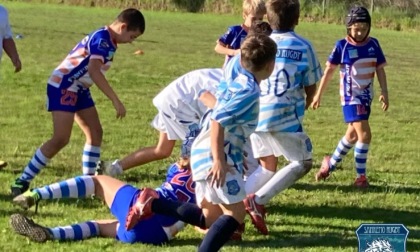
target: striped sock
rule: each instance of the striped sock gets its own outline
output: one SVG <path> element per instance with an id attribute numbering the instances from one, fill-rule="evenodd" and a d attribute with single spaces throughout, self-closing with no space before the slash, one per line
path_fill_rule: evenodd
<path id="1" fill-rule="evenodd" d="M 94 175 L 95 173 L 97 162 L 99 161 L 100 157 L 100 147 L 87 144 L 85 144 L 83 151 L 82 162 L 83 160 L 83 175 Z"/>
<path id="2" fill-rule="evenodd" d="M 366 168 L 367 156 L 369 148 L 369 144 L 358 142 L 357 142 L 355 146 L 354 155 L 356 166 L 357 177 L 359 177 L 366 174 Z"/>
<path id="3" fill-rule="evenodd" d="M 51 233 L 53 235 L 54 239 L 62 241 L 65 240 L 81 240 L 92 237 L 99 236 L 99 226 L 97 222 L 95 221 L 88 221 L 86 222 L 80 223 L 72 225 L 66 226 L 61 226 L 52 228 L 48 228 L 48 229 Z"/>
<path id="4" fill-rule="evenodd" d="M 50 159 L 44 156 L 39 147 L 30 161 L 24 169 L 23 173 L 19 179 L 24 181 L 31 182 L 34 178 L 46 165 L 49 161 Z"/>
<path id="5" fill-rule="evenodd" d="M 92 176 L 80 176 L 59 182 L 39 188 L 33 190 L 39 195 L 41 199 L 45 199 L 68 198 L 81 198 L 91 196 L 95 191 L 95 187 Z"/>
<path id="6" fill-rule="evenodd" d="M 349 143 L 345 137 L 343 137 L 339 142 L 330 160 L 330 169 L 331 171 L 335 170 L 336 166 L 342 161 L 342 159 L 349 151 L 353 146 L 354 144 Z"/>

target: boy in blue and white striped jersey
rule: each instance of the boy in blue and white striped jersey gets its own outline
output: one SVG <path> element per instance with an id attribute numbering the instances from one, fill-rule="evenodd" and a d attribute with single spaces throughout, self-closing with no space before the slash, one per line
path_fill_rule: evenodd
<path id="1" fill-rule="evenodd" d="M 270 37 L 277 43 L 277 51 L 275 68 L 271 76 L 261 83 L 260 107 L 258 125 L 255 132 L 250 136 L 254 157 L 259 158 L 261 166 L 248 178 L 247 183 L 251 188 L 246 192 L 256 192 L 248 195 L 244 203 L 255 227 L 263 234 L 269 233 L 264 220 L 265 214 L 264 205 L 277 194 L 295 183 L 299 179 L 309 172 L 312 167 L 312 147 L 310 139 L 303 129 L 303 118 L 305 109 L 310 105 L 316 90 L 316 84 L 320 79 L 322 74 L 319 62 L 311 43 L 294 32 L 294 28 L 298 23 L 300 12 L 300 5 L 298 0 L 271 0 L 266 3 L 268 21 L 273 31 Z M 284 156 L 290 163 L 276 172 L 279 156 Z"/>

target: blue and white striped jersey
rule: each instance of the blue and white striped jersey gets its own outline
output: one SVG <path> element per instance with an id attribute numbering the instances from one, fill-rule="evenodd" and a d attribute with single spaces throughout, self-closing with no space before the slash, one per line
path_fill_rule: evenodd
<path id="1" fill-rule="evenodd" d="M 297 132 L 302 131 L 302 123 L 305 107 L 305 92 L 304 87 L 316 84 L 320 79 L 322 75 L 322 71 L 319 61 L 313 48 L 309 41 L 299 36 L 294 31 L 288 31 L 284 32 L 275 30 L 270 36 L 277 44 L 277 51 L 275 69 L 269 78 L 262 81 L 260 85 L 261 91 L 259 121 L 256 131 L 265 132 Z"/>
<path id="2" fill-rule="evenodd" d="M 222 92 L 217 94 L 217 103 L 211 114 L 211 120 L 217 121 L 224 129 L 224 134 L 225 142 L 224 147 L 228 166 L 235 167 L 241 174 L 243 170 L 243 147 L 245 140 L 255 129 L 257 125 L 259 106 L 259 100 L 260 90 L 257 82 L 252 74 L 243 69 L 238 77 L 232 82 L 226 84 L 226 89 Z M 201 132 L 194 142 L 191 151 L 191 162 L 193 177 L 193 181 L 205 180 L 208 172 L 213 166 L 210 141 L 210 129 L 208 121 L 207 125 L 203 125 Z"/>

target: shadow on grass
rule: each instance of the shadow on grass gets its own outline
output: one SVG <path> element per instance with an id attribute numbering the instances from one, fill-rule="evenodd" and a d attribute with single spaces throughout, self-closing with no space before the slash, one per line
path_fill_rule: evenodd
<path id="1" fill-rule="evenodd" d="M 313 184 L 309 183 L 300 183 L 296 184 L 291 187 L 297 190 L 310 191 L 322 190 L 331 191 L 354 192 L 385 192 L 389 193 L 410 194 L 420 194 L 420 188 L 414 187 L 405 186 L 385 185 L 371 185 L 366 189 L 360 189 L 355 187 L 351 185 L 342 185 L 327 183 L 320 182 L 319 184 L 314 182 Z"/>

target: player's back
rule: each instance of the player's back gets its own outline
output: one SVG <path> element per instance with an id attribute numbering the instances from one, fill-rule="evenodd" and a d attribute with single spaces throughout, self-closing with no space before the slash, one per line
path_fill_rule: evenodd
<path id="1" fill-rule="evenodd" d="M 198 100 L 199 96 L 204 89 L 214 94 L 215 93 L 223 74 L 222 69 L 218 68 L 207 68 L 205 69 L 200 69 L 192 71 L 176 79 L 167 86 L 153 99 L 153 103 L 158 109 L 162 110 L 172 118 L 177 118 L 177 115 L 180 111 L 183 114 L 191 114 L 191 117 L 195 117 L 199 118 L 204 114 L 207 109 L 201 101 Z"/>
<path id="2" fill-rule="evenodd" d="M 271 76 L 266 80 L 262 81 L 260 86 L 261 88 L 262 97 L 267 96 L 280 97 L 287 92 L 293 92 L 301 90 L 305 86 L 315 84 L 322 76 L 321 68 L 315 52 L 310 42 L 293 32 L 289 32 L 281 33 L 274 31 L 270 37 L 276 42 L 277 46 L 276 62 L 274 70 Z M 294 95 L 304 95 L 300 92 L 291 94 Z"/>
<path id="3" fill-rule="evenodd" d="M 173 200 L 177 200 L 185 202 L 195 203 L 195 194 L 194 187 L 195 189 L 195 184 L 192 179 L 191 169 L 180 168 L 178 164 L 174 163 L 168 168 L 165 182 L 159 187 L 156 189 L 159 193 L 161 197 L 169 198 Z"/>
<path id="4" fill-rule="evenodd" d="M 277 43 L 277 51 L 274 71 L 268 79 L 262 81 L 260 85 L 261 89 L 259 123 L 256 131 L 267 132 L 296 132 L 302 130 L 302 123 L 305 107 L 305 86 L 313 85 L 321 79 L 322 71 L 319 61 L 311 44 L 308 40 L 291 31 L 287 32 L 280 32 L 274 31 L 270 36 Z"/>

